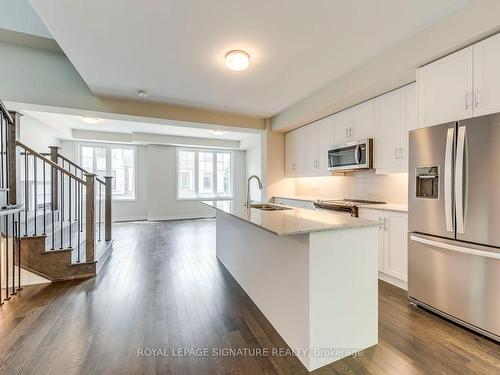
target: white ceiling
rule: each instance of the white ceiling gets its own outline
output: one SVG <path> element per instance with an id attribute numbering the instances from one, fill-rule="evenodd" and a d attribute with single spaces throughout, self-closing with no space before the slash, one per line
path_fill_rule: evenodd
<path id="1" fill-rule="evenodd" d="M 99 119 L 99 124 L 88 124 L 83 121 L 81 116 L 53 113 L 29 110 L 23 110 L 23 112 L 35 118 L 48 126 L 57 132 L 60 137 L 65 138 L 65 136 L 70 137 L 72 129 L 77 129 L 101 132 L 109 132 L 129 134 L 136 133 L 143 133 L 167 135 L 189 137 L 211 139 L 243 141 L 253 136 L 257 133 L 230 131 L 224 130 L 224 134 L 220 136 L 213 135 L 210 130 L 206 128 L 147 123 L 143 122 L 112 119 Z"/>
<path id="2" fill-rule="evenodd" d="M 286 0 L 223 0 L 211 1 L 189 0 L 96 0 L 76 1 L 30 0 L 50 32 L 95 94 L 125 97 L 136 97 L 136 89 L 146 89 L 151 93 L 150 100 L 189 105 L 267 117 L 276 114 L 330 82 L 348 73 L 395 44 L 432 25 L 463 6 L 469 0 Z M 224 67 L 224 53 L 232 49 L 245 49 L 251 56 L 251 67 L 245 72 L 231 72 Z"/>

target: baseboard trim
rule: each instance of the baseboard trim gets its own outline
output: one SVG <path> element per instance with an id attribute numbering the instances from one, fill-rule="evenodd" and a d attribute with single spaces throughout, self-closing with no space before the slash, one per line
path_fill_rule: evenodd
<path id="1" fill-rule="evenodd" d="M 114 223 L 124 222 L 139 221 L 160 221 L 181 220 L 202 219 L 215 218 L 215 215 L 209 214 L 211 215 L 185 215 L 163 216 L 150 216 L 152 217 L 144 216 L 135 216 L 125 217 L 113 218 Z"/>
<path id="2" fill-rule="evenodd" d="M 128 216 L 130 217 L 125 217 L 113 218 L 113 222 L 122 222 L 139 221 L 143 221 L 148 220 L 148 217 L 146 216 Z"/>
<path id="3" fill-rule="evenodd" d="M 378 278 L 381 280 L 391 284 L 402 289 L 407 290 L 408 290 L 407 286 L 407 282 L 404 281 L 379 271 L 378 274 Z"/>
<path id="4" fill-rule="evenodd" d="M 193 215 L 180 215 L 178 216 L 158 216 L 148 217 L 147 221 L 163 221 L 182 220 L 187 220 L 202 219 L 215 218 L 215 215 Z"/>

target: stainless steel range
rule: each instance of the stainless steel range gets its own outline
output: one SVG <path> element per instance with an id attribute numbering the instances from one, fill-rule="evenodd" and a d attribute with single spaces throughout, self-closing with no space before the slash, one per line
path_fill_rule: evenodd
<path id="1" fill-rule="evenodd" d="M 365 200 L 355 199 L 343 199 L 341 200 L 319 200 L 314 202 L 315 207 L 318 209 L 332 211 L 335 213 L 343 213 L 354 217 L 358 217 L 358 207 L 363 205 L 370 204 L 384 204 L 387 202 Z"/>

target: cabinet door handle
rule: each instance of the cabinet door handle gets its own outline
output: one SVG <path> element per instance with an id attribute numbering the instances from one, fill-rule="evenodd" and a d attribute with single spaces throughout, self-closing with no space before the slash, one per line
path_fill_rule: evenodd
<path id="1" fill-rule="evenodd" d="M 465 109 L 469 109 L 470 105 L 469 102 L 469 98 L 470 94 L 469 91 L 466 91 L 465 94 Z"/>
<path id="2" fill-rule="evenodd" d="M 379 217 L 378 222 L 378 226 L 379 230 L 383 230 L 384 229 L 383 218 L 381 217 Z"/>
<path id="3" fill-rule="evenodd" d="M 395 159 L 398 160 L 399 159 L 398 154 L 398 148 L 395 148 Z"/>
<path id="4" fill-rule="evenodd" d="M 475 102 L 475 107 L 477 108 L 479 105 L 479 89 L 477 88 L 475 92 L 474 100 Z"/>
<path id="5" fill-rule="evenodd" d="M 386 217 L 384 217 L 384 231 L 387 231 L 389 229 L 389 225 L 388 221 Z"/>

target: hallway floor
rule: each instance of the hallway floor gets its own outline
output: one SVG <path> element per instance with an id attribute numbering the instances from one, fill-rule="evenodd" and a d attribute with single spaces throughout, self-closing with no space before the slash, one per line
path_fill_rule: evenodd
<path id="1" fill-rule="evenodd" d="M 294 356 L 273 356 L 273 349 L 287 349 L 286 344 L 239 286 L 215 257 L 215 220 L 190 220 L 186 221 L 121 223 L 114 226 L 114 251 L 96 279 L 27 287 L 17 296 L 0 307 L 0 374 L 285 374 L 304 374 L 308 373 Z M 318 370 L 313 374 L 487 374 L 500 373 L 500 345 L 479 336 L 423 310 L 408 306 L 405 291 L 379 281 L 379 344 L 366 350 L 357 358 L 347 358 Z M 239 356 L 225 356 L 223 349 L 240 348 Z M 270 355 L 258 355 L 256 348 L 268 349 Z"/>

